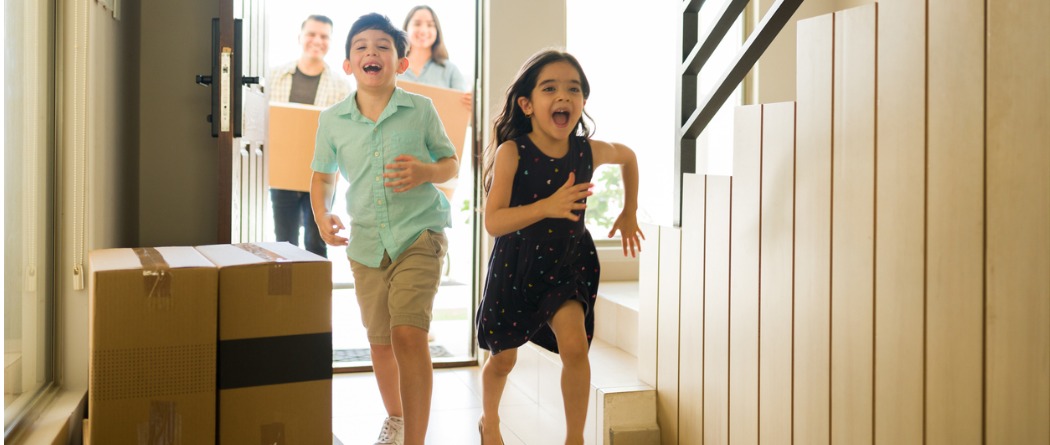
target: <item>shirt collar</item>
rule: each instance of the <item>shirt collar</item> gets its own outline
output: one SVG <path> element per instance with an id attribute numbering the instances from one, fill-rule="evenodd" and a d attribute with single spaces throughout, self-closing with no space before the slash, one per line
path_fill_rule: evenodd
<path id="1" fill-rule="evenodd" d="M 298 59 L 291 62 L 278 68 L 278 75 L 294 75 L 297 69 Z M 323 63 L 323 67 L 320 74 L 323 78 L 330 72 L 330 68 L 327 63 Z"/>
<path id="2" fill-rule="evenodd" d="M 414 108 L 414 104 L 409 94 L 399 87 L 396 87 L 387 105 L 376 124 L 383 121 L 387 117 L 393 114 L 399 107 Z M 356 103 L 356 98 L 357 92 L 355 89 L 344 101 L 337 105 L 335 110 L 338 115 L 348 115 L 351 119 L 364 122 L 370 122 L 360 111 Z"/>

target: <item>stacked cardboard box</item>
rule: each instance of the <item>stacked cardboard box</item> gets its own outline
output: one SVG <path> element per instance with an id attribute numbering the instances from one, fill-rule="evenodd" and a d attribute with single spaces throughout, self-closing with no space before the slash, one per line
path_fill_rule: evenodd
<path id="1" fill-rule="evenodd" d="M 98 445 L 241 444 L 321 444 L 331 440 L 331 265 L 327 260 L 286 243 L 257 243 L 251 244 L 99 250 L 90 253 L 91 278 L 89 392 L 89 418 L 85 423 L 85 443 Z"/>
<path id="2" fill-rule="evenodd" d="M 191 247 L 93 250 L 88 258 L 91 271 L 89 325 L 89 417 L 91 424 L 85 431 L 86 441 L 97 445 L 142 444 L 213 444 L 215 440 L 216 394 L 217 268 Z"/>
<path id="3" fill-rule="evenodd" d="M 252 444 L 265 443 L 320 444 L 332 441 L 331 366 L 331 265 L 327 260 L 286 243 L 255 243 L 249 244 L 202 246 L 197 249 L 219 268 L 218 386 L 219 390 L 218 438 L 220 444 Z"/>

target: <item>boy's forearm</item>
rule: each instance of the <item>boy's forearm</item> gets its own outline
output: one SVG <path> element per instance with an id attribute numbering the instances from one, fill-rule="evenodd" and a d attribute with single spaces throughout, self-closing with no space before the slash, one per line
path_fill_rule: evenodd
<path id="1" fill-rule="evenodd" d="M 431 183 L 437 184 L 445 182 L 453 178 L 458 174 L 459 168 L 459 164 L 458 159 L 454 156 L 450 156 L 439 160 L 431 165 L 432 168 Z"/>
<path id="2" fill-rule="evenodd" d="M 319 217 L 331 212 L 329 205 L 332 201 L 335 190 L 334 184 L 327 180 L 324 175 L 314 172 L 311 177 L 310 199 L 312 212 L 316 221 Z"/>

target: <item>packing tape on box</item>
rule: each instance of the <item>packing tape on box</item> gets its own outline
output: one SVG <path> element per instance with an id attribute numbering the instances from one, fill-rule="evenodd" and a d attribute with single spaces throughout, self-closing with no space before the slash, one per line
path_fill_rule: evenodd
<path id="1" fill-rule="evenodd" d="M 142 273 L 145 293 L 152 306 L 162 308 L 166 308 L 170 306 L 171 302 L 171 284 L 172 278 L 170 267 L 158 250 L 154 248 L 134 248 L 133 251 L 138 257 L 143 269 Z"/>
<path id="2" fill-rule="evenodd" d="M 265 424 L 261 425 L 261 445 L 285 445 L 285 428 L 284 423 L 275 423 Z"/>
<path id="3" fill-rule="evenodd" d="M 287 259 L 271 251 L 251 243 L 240 243 L 234 245 L 269 262 L 268 281 L 268 295 L 272 296 L 281 295 L 291 295 L 292 285 L 292 273 L 291 266 Z"/>
<path id="4" fill-rule="evenodd" d="M 138 424 L 137 435 L 137 445 L 176 445 L 182 443 L 181 430 L 181 417 L 173 401 L 166 401 L 150 400 L 148 424 Z"/>
<path id="5" fill-rule="evenodd" d="M 332 337 L 331 332 L 267 337 L 221 340 L 218 346 L 218 389 L 222 390 L 332 379 Z"/>

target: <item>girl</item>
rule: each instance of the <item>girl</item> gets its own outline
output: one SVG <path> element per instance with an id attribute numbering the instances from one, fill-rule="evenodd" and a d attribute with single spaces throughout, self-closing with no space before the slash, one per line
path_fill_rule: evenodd
<path id="1" fill-rule="evenodd" d="M 599 265 L 593 241 L 583 222 L 593 169 L 608 163 L 621 165 L 626 204 L 608 236 L 620 229 L 624 254 L 635 255 L 644 236 L 636 223 L 638 176 L 636 157 L 629 147 L 590 139 L 591 132 L 582 118 L 590 90 L 586 75 L 573 55 L 551 49 L 533 55 L 522 67 L 510 88 L 501 114 L 495 119 L 494 140 L 485 152 L 485 229 L 496 238 L 490 259 L 484 296 L 476 317 L 479 345 L 493 354 L 483 368 L 483 415 L 478 424 L 483 444 L 501 444 L 498 407 L 509 374 L 516 361 L 517 348 L 529 340 L 560 355 L 563 362 L 561 384 L 566 422 L 566 444 L 582 444 L 590 384 L 589 345 L 592 337 Z"/>

